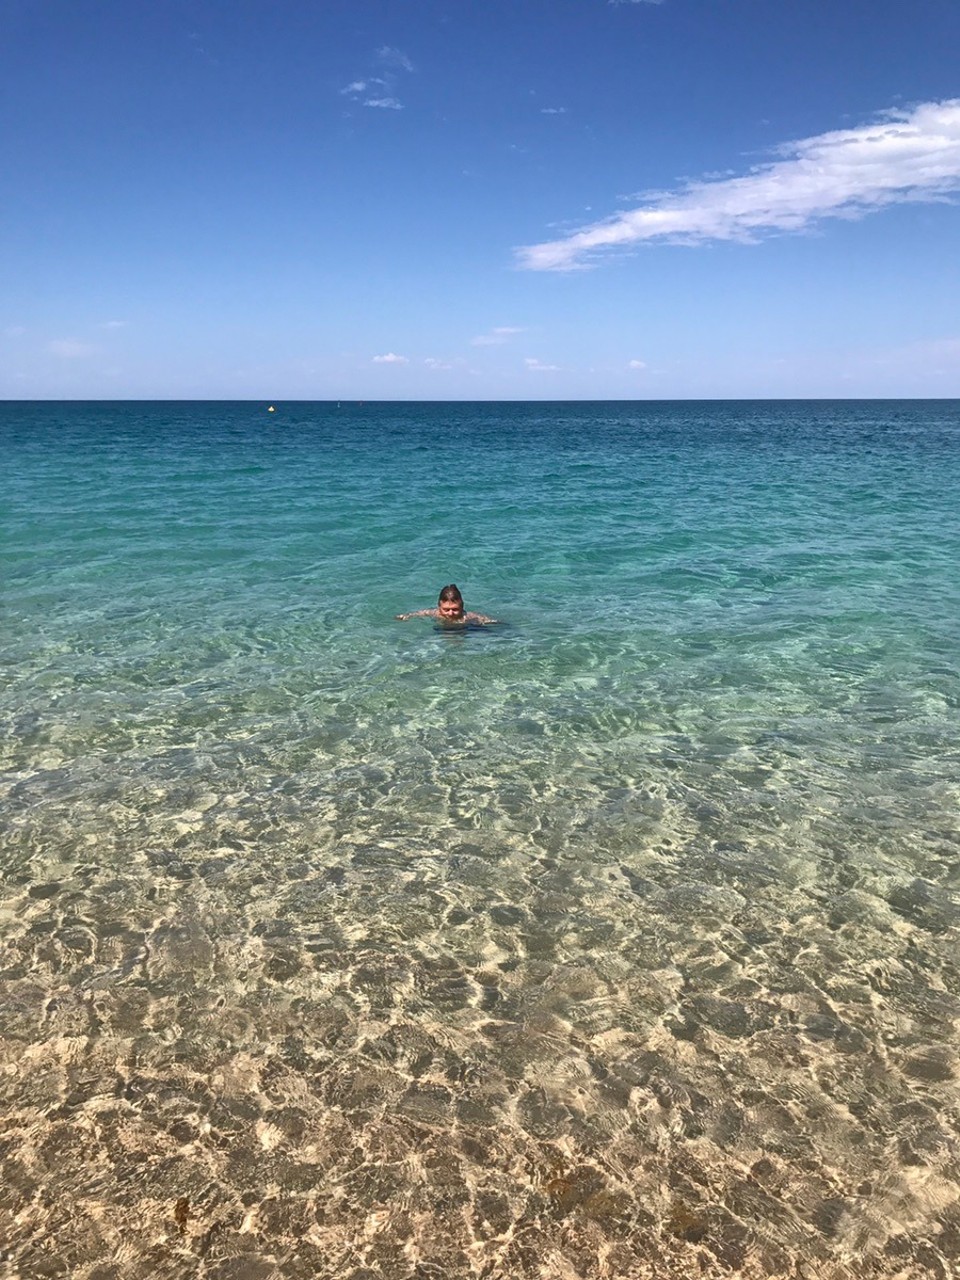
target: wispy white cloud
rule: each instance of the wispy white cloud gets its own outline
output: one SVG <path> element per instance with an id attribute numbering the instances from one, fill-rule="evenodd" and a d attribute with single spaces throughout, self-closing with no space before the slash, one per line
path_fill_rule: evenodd
<path id="1" fill-rule="evenodd" d="M 755 241 L 762 233 L 799 232 L 826 216 L 854 219 L 894 203 L 943 199 L 960 188 L 960 99 L 923 103 L 910 110 L 887 110 L 874 124 L 824 133 L 779 147 L 780 160 L 753 168 L 744 176 L 690 183 L 674 193 L 653 193 L 642 206 L 613 215 L 555 240 L 522 247 L 516 252 L 519 266 L 534 270 L 568 270 L 589 265 L 600 252 L 655 241 L 692 245 L 721 240 Z"/>
<path id="2" fill-rule="evenodd" d="M 13 325 L 6 327 L 3 331 L 3 335 L 8 338 L 14 338 L 23 336 L 26 332 L 26 328 L 21 325 Z"/>
<path id="3" fill-rule="evenodd" d="M 415 69 L 411 60 L 404 52 L 397 48 L 388 46 L 381 46 L 377 51 L 377 57 L 382 64 L 412 73 Z"/>
<path id="4" fill-rule="evenodd" d="M 439 371 L 464 370 L 471 373 L 477 372 L 468 368 L 467 362 L 463 357 L 459 356 L 447 360 L 434 357 L 426 357 L 423 362 L 426 367 L 435 371 Z"/>
<path id="5" fill-rule="evenodd" d="M 397 72 L 411 72 L 415 70 L 412 62 L 401 50 L 382 45 L 375 53 L 377 68 L 383 73 L 355 79 L 340 90 L 340 94 L 359 102 L 365 107 L 378 109 L 403 110 L 403 104 L 396 95 Z M 370 92 L 372 96 L 365 97 Z"/>
<path id="6" fill-rule="evenodd" d="M 202 43 L 203 38 L 200 32 L 194 31 L 186 32 L 188 42 L 196 54 L 214 66 L 220 66 L 220 59 L 210 54 L 206 48 Z"/>
<path id="7" fill-rule="evenodd" d="M 94 354 L 96 349 L 93 345 L 74 339 L 62 339 L 49 342 L 48 348 L 51 353 L 60 358 L 67 359 L 83 358 Z"/>
<path id="8" fill-rule="evenodd" d="M 646 362 L 638 359 L 631 359 L 628 363 L 627 367 L 631 370 L 643 370 L 647 368 Z"/>
<path id="9" fill-rule="evenodd" d="M 363 79 L 354 80 L 340 91 L 341 95 L 357 98 L 368 92 L 384 91 L 392 84 L 392 80 L 377 76 L 369 76 Z"/>
<path id="10" fill-rule="evenodd" d="M 612 5 L 650 3 L 655 4 L 659 4 L 663 3 L 663 0 L 608 0 L 608 3 Z"/>
<path id="11" fill-rule="evenodd" d="M 563 107 L 545 107 L 540 109 L 541 114 L 554 115 L 567 114 L 567 108 Z"/>
<path id="12" fill-rule="evenodd" d="M 543 362 L 536 358 L 528 357 L 524 361 L 525 366 L 529 371 L 536 372 L 560 372 L 560 367 L 553 364 Z"/>
<path id="13" fill-rule="evenodd" d="M 486 346 L 501 345 L 508 341 L 512 336 L 525 332 L 525 328 L 512 326 L 498 326 L 484 334 L 479 335 L 470 340 L 472 346 Z"/>
<path id="14" fill-rule="evenodd" d="M 406 364 L 409 362 L 407 357 L 389 351 L 388 353 L 374 356 L 372 362 L 382 364 Z"/>
<path id="15" fill-rule="evenodd" d="M 104 321 L 97 326 L 101 329 L 106 330 L 114 330 L 127 327 L 128 321 L 116 319 Z"/>

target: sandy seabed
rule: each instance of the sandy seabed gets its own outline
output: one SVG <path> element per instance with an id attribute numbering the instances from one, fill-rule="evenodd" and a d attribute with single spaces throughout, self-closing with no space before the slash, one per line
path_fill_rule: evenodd
<path id="1" fill-rule="evenodd" d="M 957 852 L 948 835 L 927 838 L 910 877 L 881 856 L 865 865 L 808 849 L 794 857 L 740 845 L 666 838 L 629 856 L 592 823 L 590 858 L 577 845 L 577 817 L 506 836 L 508 812 L 486 828 L 467 811 L 444 831 L 353 813 L 348 830 L 307 796 L 263 799 L 181 788 L 157 800 L 69 814 L 34 804 L 18 789 L 2 907 L 0 1272 L 6 1279 L 65 1276 L 74 1280 L 339 1278 L 361 1280 L 755 1277 L 948 1279 L 960 1273 L 957 912 L 949 887 Z"/>

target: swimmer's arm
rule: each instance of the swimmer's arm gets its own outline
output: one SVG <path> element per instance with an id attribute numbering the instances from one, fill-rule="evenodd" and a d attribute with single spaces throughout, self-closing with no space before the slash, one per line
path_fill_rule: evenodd
<path id="1" fill-rule="evenodd" d="M 496 625 L 501 621 L 478 613 L 469 612 L 464 615 L 464 620 L 470 622 L 487 625 Z"/>
<path id="2" fill-rule="evenodd" d="M 396 620 L 406 620 L 417 617 L 434 617 L 439 616 L 438 610 L 434 609 L 421 609 L 423 610 L 414 611 L 398 615 L 395 615 Z"/>

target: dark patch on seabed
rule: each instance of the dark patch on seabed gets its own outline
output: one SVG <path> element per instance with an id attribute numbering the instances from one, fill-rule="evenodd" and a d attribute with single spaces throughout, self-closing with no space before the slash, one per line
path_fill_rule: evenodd
<path id="1" fill-rule="evenodd" d="M 960 1268 L 956 1068 L 957 914 L 947 896 L 925 881 L 870 885 L 826 859 L 808 892 L 761 878 L 748 890 L 742 849 L 660 850 L 656 860 L 567 859 L 541 847 L 497 848 L 480 834 L 443 850 L 341 839 L 321 857 L 306 842 L 269 857 L 279 833 L 239 831 L 226 800 L 200 796 L 166 843 L 119 859 L 119 845 L 78 841 L 46 881 L 33 878 L 25 839 L 4 901 L 1 1230 L 4 1278 L 271 1280 L 325 1277 L 368 1280 L 672 1277 L 951 1278 Z"/>

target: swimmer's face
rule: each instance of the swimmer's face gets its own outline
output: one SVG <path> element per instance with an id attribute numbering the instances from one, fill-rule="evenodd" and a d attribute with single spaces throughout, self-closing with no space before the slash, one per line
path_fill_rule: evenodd
<path id="1" fill-rule="evenodd" d="M 450 600 L 442 600 L 438 602 L 438 608 L 441 618 L 448 620 L 458 620 L 462 618 L 464 614 L 464 606 L 462 601 Z"/>

